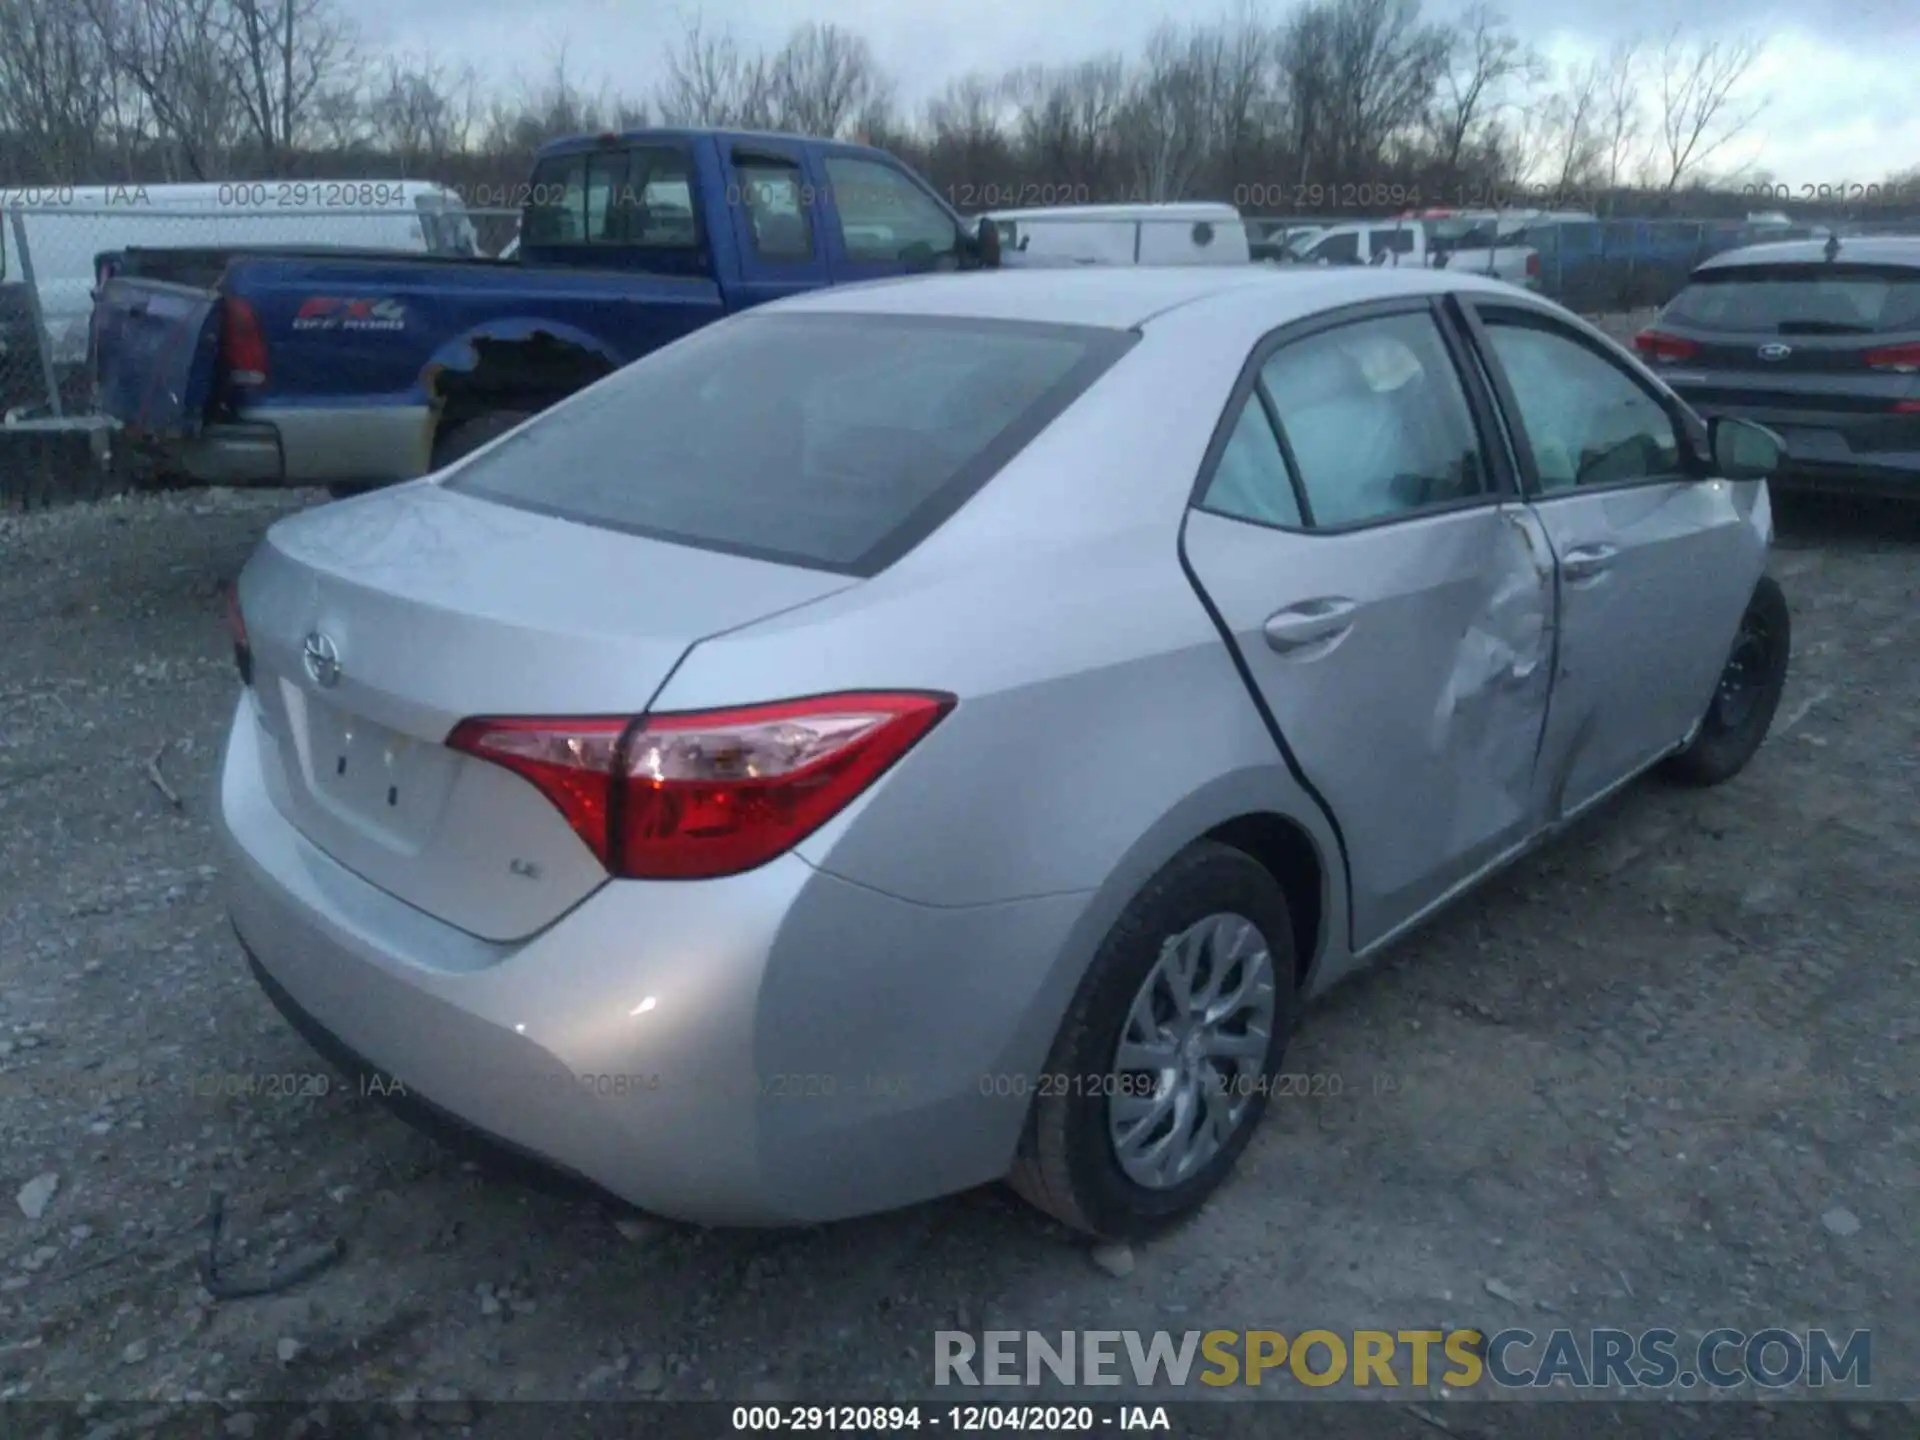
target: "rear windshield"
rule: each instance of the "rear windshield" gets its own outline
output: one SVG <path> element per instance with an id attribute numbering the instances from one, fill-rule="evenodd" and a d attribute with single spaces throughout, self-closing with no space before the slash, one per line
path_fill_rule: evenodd
<path id="1" fill-rule="evenodd" d="M 1116 330 L 914 316 L 751 314 L 707 328 L 612 375 L 465 467 L 448 488 L 583 523 L 813 568 L 870 576 L 917 545 L 1055 418 L 1133 343 L 1133 334 Z"/>
<path id="2" fill-rule="evenodd" d="M 1664 317 L 1696 329 L 1789 334 L 1877 333 L 1920 330 L 1920 270 L 1851 266 L 1819 263 L 1732 268 L 1701 273 L 1669 304 Z"/>

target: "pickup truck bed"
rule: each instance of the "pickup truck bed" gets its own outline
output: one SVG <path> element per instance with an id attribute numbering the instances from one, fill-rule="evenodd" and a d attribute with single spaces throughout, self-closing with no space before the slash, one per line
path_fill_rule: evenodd
<path id="1" fill-rule="evenodd" d="M 334 249 L 132 251 L 102 257 L 91 350 L 97 404 L 122 426 L 124 443 L 164 468 L 210 483 L 326 485 L 344 491 L 417 477 L 624 365 L 743 308 L 811 288 L 998 261 L 985 225 L 976 240 L 932 189 L 884 152 L 828 140 L 700 130 L 651 131 L 557 142 L 540 152 L 530 191 L 557 199 L 525 211 L 520 254 L 512 261 Z"/>
<path id="2" fill-rule="evenodd" d="M 410 478 L 429 469 L 448 375 L 477 372 L 489 346 L 518 343 L 516 407 L 529 413 L 726 313 L 719 286 L 709 279 L 404 254 L 202 252 L 161 261 L 135 258 L 134 273 L 109 279 L 96 311 L 96 392 L 101 409 L 119 419 L 130 442 L 164 448 L 187 475 L 204 482 L 237 485 L 379 482 Z M 249 346 L 248 329 L 267 351 L 268 363 L 254 383 L 219 363 Z"/>

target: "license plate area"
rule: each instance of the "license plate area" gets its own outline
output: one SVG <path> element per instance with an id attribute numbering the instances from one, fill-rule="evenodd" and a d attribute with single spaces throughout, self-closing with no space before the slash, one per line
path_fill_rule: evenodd
<path id="1" fill-rule="evenodd" d="M 297 703 L 304 714 L 297 723 L 304 734 L 304 759 L 310 793 L 325 809 L 406 849 L 415 846 L 427 836 L 442 810 L 452 782 L 456 757 L 444 748 L 339 709 L 304 692 Z"/>

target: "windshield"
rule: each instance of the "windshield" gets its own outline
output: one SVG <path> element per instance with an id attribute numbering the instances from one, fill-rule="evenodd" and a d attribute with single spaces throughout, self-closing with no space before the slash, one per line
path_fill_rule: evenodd
<path id="1" fill-rule="evenodd" d="M 1728 268 L 1700 273 L 1669 305 L 1664 317 L 1697 329 L 1758 333 L 1845 334 L 1920 330 L 1920 271 L 1891 267 L 1848 266 L 1816 262 L 1804 264 Z"/>
<path id="2" fill-rule="evenodd" d="M 816 568 L 871 575 L 919 543 L 1083 392 L 1135 339 L 1127 331 L 940 317 L 814 314 L 752 314 L 711 326 L 610 376 L 471 462 L 448 482 L 449 488 L 585 523 Z"/>

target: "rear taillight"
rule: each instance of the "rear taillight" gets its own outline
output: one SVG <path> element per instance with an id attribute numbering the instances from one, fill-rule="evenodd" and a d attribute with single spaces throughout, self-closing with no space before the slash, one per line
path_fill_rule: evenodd
<path id="1" fill-rule="evenodd" d="M 1901 414 L 1920 414 L 1920 400 L 1903 400 L 1894 403 L 1891 407 L 1892 413 Z"/>
<path id="2" fill-rule="evenodd" d="M 250 686 L 252 682 L 252 663 L 250 642 L 243 614 L 240 605 L 236 583 L 227 587 L 226 596 L 226 614 L 235 663 L 244 684 Z"/>
<path id="3" fill-rule="evenodd" d="M 1863 358 L 1866 365 L 1872 369 L 1903 374 L 1920 373 L 1920 344 L 1907 344 L 1873 349 L 1868 351 Z"/>
<path id="4" fill-rule="evenodd" d="M 269 363 L 268 351 L 255 311 L 246 300 L 228 298 L 222 304 L 222 354 L 227 376 L 235 384 L 254 386 L 265 384 L 268 377 Z"/>
<path id="5" fill-rule="evenodd" d="M 460 722 L 446 740 L 449 747 L 512 769 L 540 790 L 614 876 L 636 879 L 706 879 L 749 871 L 783 854 L 844 809 L 922 738 L 956 703 L 951 695 L 888 692 L 843 694 L 725 710 L 619 719 L 477 718 Z"/>
<path id="6" fill-rule="evenodd" d="M 1536 252 L 1527 254 L 1525 265 L 1525 273 L 1530 277 L 1538 277 L 1541 271 L 1540 255 Z"/>
<path id="7" fill-rule="evenodd" d="M 1646 330 L 1637 334 L 1633 341 L 1634 347 L 1641 356 L 1653 362 L 1666 364 L 1682 362 L 1690 359 L 1698 353 L 1699 347 L 1695 342 L 1654 330 Z"/>

